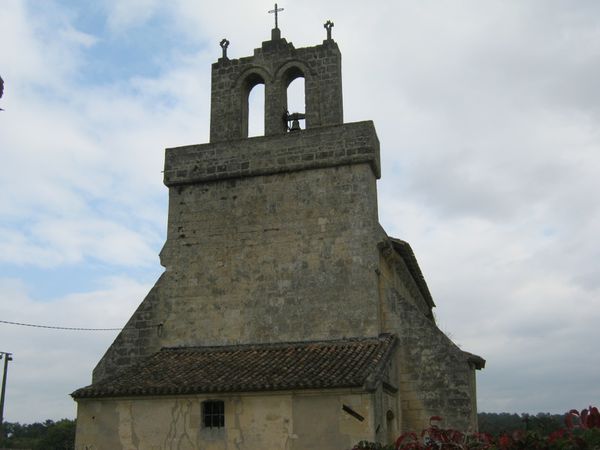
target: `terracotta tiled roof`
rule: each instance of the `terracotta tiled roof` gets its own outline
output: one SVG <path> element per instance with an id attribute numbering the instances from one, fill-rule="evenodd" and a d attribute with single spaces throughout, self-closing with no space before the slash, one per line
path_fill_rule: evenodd
<path id="1" fill-rule="evenodd" d="M 75 391 L 71 395 L 75 398 L 110 397 L 256 391 L 373 386 L 372 382 L 380 378 L 384 367 L 391 355 L 396 339 L 394 335 L 384 334 L 375 338 L 361 338 L 330 341 L 317 341 L 271 344 L 206 347 L 189 347 L 165 348 L 132 367 L 115 376 Z"/>

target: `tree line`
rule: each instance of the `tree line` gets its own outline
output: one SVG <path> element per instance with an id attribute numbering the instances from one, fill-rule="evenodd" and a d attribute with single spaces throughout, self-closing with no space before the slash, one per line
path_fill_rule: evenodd
<path id="1" fill-rule="evenodd" d="M 534 431 L 543 436 L 549 435 L 565 426 L 565 414 L 561 414 L 539 413 L 535 415 L 523 413 L 524 414 L 508 413 L 487 413 L 483 412 L 478 414 L 479 433 L 488 433 L 494 436 L 499 436 L 503 434 L 510 434 L 518 430 Z"/>
<path id="2" fill-rule="evenodd" d="M 3 425 L 3 438 L 0 444 L 0 448 L 31 450 L 73 450 L 75 438 L 75 420 L 65 419 L 57 421 L 47 420 L 42 423 L 25 424 L 6 422 Z"/>
<path id="3" fill-rule="evenodd" d="M 68 419 L 64 419 L 57 421 L 47 420 L 42 423 L 25 424 L 5 422 L 3 429 L 4 438 L 0 447 L 15 449 L 40 450 L 72 450 L 74 446 L 76 421 Z M 520 430 L 536 431 L 541 435 L 545 436 L 564 427 L 564 414 L 539 413 L 535 415 L 508 413 L 487 413 L 483 412 L 478 414 L 479 432 L 488 433 L 494 436 L 498 436 Z"/>

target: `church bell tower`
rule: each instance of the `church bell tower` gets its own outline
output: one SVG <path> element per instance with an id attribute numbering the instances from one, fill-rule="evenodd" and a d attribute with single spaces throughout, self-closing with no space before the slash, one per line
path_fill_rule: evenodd
<path id="1" fill-rule="evenodd" d="M 220 345 L 376 336 L 382 331 L 378 309 L 378 241 L 382 239 L 377 210 L 376 180 L 380 177 L 378 140 L 372 122 L 343 123 L 341 53 L 331 34 L 332 22 L 327 22 L 327 38 L 318 46 L 297 49 L 280 36 L 279 28 L 249 58 L 229 59 L 227 40 L 221 41 L 222 57 L 212 66 L 210 143 L 167 149 L 163 182 L 169 187 L 169 220 L 167 241 L 160 255 L 166 271 L 158 286 L 162 303 L 168 304 L 161 316 L 154 319 L 164 325 L 153 349 L 167 345 Z M 265 136 L 248 138 L 248 98 L 252 87 L 264 83 Z M 299 76 L 304 78 L 306 112 L 288 114 L 286 92 L 290 83 Z M 305 118 L 302 129 L 293 121 Z"/>
<path id="2" fill-rule="evenodd" d="M 378 137 L 372 120 L 344 124 L 340 49 L 332 36 L 333 22 L 325 22 L 325 40 L 313 47 L 297 48 L 280 35 L 275 4 L 275 26 L 269 38 L 249 57 L 229 58 L 229 40 L 221 40 L 222 56 L 212 65 L 210 142 L 166 149 L 163 181 L 169 192 L 167 239 L 159 257 L 165 270 L 94 369 L 92 384 L 71 394 L 78 402 L 77 448 L 121 449 L 174 448 L 244 448 L 249 450 L 271 448 L 348 448 L 363 439 L 392 443 L 401 431 L 422 430 L 434 414 L 445 417 L 444 425 L 461 429 L 476 428 L 475 373 L 486 361 L 459 349 L 437 328 L 432 311 L 434 302 L 409 243 L 388 236 L 378 222 L 377 181 L 381 175 Z M 264 84 L 264 136 L 248 137 L 248 99 L 252 88 Z M 288 112 L 287 90 L 292 80 L 304 78 L 305 111 Z"/>

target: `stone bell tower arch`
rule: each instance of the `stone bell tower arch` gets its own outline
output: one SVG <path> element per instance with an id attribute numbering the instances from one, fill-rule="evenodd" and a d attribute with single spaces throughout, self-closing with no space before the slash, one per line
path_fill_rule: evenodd
<path id="1" fill-rule="evenodd" d="M 263 42 L 261 48 L 255 49 L 253 56 L 233 60 L 228 58 L 226 50 L 212 68 L 210 142 L 217 142 L 248 137 L 248 96 L 251 89 L 258 84 L 265 84 L 265 135 L 269 136 L 286 133 L 287 129 L 281 116 L 287 109 L 287 88 L 294 79 L 303 77 L 305 82 L 306 128 L 343 124 L 343 108 L 341 62 L 341 55 L 337 43 L 332 39 L 329 26 L 327 37 L 322 44 L 314 47 L 296 49 L 282 37 L 278 28 L 272 29 L 271 40 Z"/>

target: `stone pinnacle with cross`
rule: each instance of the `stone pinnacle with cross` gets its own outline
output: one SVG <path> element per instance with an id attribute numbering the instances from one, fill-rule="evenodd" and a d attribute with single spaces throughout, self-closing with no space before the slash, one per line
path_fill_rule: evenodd
<path id="1" fill-rule="evenodd" d="M 227 49 L 230 43 L 226 38 L 225 38 L 221 40 L 219 44 L 222 49 L 222 57 L 223 59 L 227 59 Z"/>
<path id="2" fill-rule="evenodd" d="M 278 12 L 282 11 L 285 9 L 283 8 L 278 8 L 278 6 L 276 2 L 273 10 L 269 10 L 268 13 L 274 13 L 275 17 L 275 29 L 278 29 Z"/>
<path id="3" fill-rule="evenodd" d="M 327 40 L 332 40 L 331 33 L 332 35 L 331 30 L 334 25 L 334 24 L 332 21 L 328 20 L 324 25 L 325 30 L 326 28 L 327 34 Z"/>

